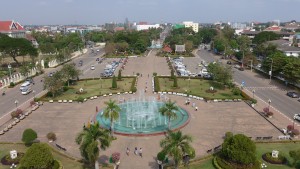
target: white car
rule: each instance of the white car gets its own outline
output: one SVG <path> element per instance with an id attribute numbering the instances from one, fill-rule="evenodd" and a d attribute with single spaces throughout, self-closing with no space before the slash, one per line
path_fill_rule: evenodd
<path id="1" fill-rule="evenodd" d="M 300 114 L 295 114 L 294 117 L 295 120 L 300 121 Z"/>
<path id="2" fill-rule="evenodd" d="M 92 64 L 90 69 L 92 70 L 95 70 L 95 66 L 93 65 Z"/>

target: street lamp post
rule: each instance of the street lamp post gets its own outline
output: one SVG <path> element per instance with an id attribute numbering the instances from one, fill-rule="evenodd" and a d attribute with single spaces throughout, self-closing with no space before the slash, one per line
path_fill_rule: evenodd
<path id="1" fill-rule="evenodd" d="M 271 99 L 269 99 L 268 102 L 269 106 L 268 104 L 268 109 L 270 110 Z"/>
<path id="2" fill-rule="evenodd" d="M 271 61 L 271 67 L 269 72 L 270 78 L 270 82 L 271 84 L 272 73 L 273 59 L 271 58 L 270 57 Z"/>
<path id="3" fill-rule="evenodd" d="M 191 81 L 190 76 L 189 74 L 189 80 L 188 78 L 189 84 L 189 93 L 190 91 L 190 79 Z"/>
<path id="4" fill-rule="evenodd" d="M 18 102 L 18 100 L 14 100 L 16 101 L 14 102 L 16 106 L 17 109 L 18 107 L 19 100 Z"/>
<path id="5" fill-rule="evenodd" d="M 296 129 L 294 128 L 295 122 L 295 115 L 296 115 L 295 113 L 293 120 L 293 129 Z"/>
<path id="6" fill-rule="evenodd" d="M 253 89 L 252 91 L 253 95 L 253 100 L 254 98 L 255 90 Z"/>

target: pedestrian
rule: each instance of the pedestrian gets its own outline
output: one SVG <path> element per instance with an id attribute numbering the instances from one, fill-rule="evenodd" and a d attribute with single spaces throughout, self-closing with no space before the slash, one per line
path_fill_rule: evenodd
<path id="1" fill-rule="evenodd" d="M 140 148 L 139 150 L 139 154 L 142 158 L 142 148 Z"/>
<path id="2" fill-rule="evenodd" d="M 199 110 L 198 109 L 198 107 L 195 107 L 195 111 Z"/>
<path id="3" fill-rule="evenodd" d="M 136 156 L 138 154 L 138 150 L 136 146 L 135 148 L 134 153 Z"/>
<path id="4" fill-rule="evenodd" d="M 142 73 L 141 76 L 142 78 Z"/>
<path id="5" fill-rule="evenodd" d="M 192 107 L 195 107 L 195 102 L 193 102 L 192 105 Z"/>
<path id="6" fill-rule="evenodd" d="M 187 99 L 185 102 L 185 105 L 189 104 L 188 103 Z"/>
<path id="7" fill-rule="evenodd" d="M 130 150 L 127 146 L 126 152 L 127 156 L 129 156 Z"/>
<path id="8" fill-rule="evenodd" d="M 149 79 L 149 75 L 148 73 L 148 77 Z"/>

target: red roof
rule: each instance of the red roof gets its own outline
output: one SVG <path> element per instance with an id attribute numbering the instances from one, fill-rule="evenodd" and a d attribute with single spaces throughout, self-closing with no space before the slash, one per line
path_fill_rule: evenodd
<path id="1" fill-rule="evenodd" d="M 171 53 L 172 51 L 172 50 L 167 44 L 163 49 L 164 53 L 165 52 Z"/>
<path id="2" fill-rule="evenodd" d="M 0 32 L 3 31 L 7 32 L 8 31 L 18 31 L 23 30 L 21 31 L 25 30 L 18 22 L 10 21 L 0 21 Z"/>

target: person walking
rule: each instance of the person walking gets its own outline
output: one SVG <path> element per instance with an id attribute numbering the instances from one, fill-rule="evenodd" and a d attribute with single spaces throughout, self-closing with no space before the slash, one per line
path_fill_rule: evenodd
<path id="1" fill-rule="evenodd" d="M 129 156 L 130 150 L 127 146 L 126 152 L 127 156 Z"/>
<path id="2" fill-rule="evenodd" d="M 135 148 L 134 153 L 136 156 L 138 154 L 138 150 L 136 146 Z"/>
<path id="3" fill-rule="evenodd" d="M 198 109 L 197 105 L 195 108 L 195 111 L 199 110 Z"/>
<path id="4" fill-rule="evenodd" d="M 142 148 L 140 148 L 139 150 L 139 154 L 142 158 Z"/>

